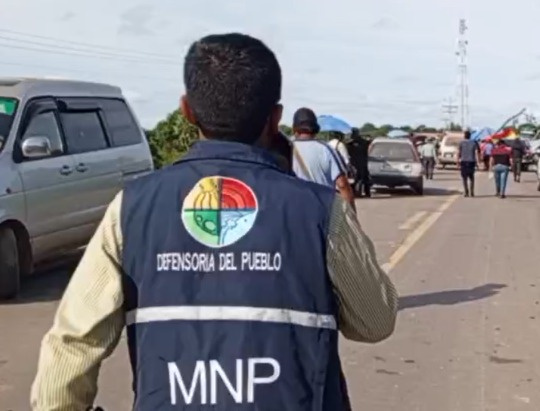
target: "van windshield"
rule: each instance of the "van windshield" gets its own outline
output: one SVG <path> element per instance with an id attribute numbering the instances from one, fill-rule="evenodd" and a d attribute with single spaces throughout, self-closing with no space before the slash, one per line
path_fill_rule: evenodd
<path id="1" fill-rule="evenodd" d="M 17 106 L 17 100 L 12 98 L 6 98 L 0 96 L 0 152 L 3 150 L 11 129 Z"/>

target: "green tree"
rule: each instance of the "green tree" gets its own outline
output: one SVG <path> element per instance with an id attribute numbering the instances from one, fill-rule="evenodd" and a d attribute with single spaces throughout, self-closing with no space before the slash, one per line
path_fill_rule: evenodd
<path id="1" fill-rule="evenodd" d="M 452 131 L 456 132 L 463 131 L 461 125 L 451 122 L 449 126 L 449 130 Z"/>
<path id="2" fill-rule="evenodd" d="M 282 123 L 279 127 L 280 131 L 287 136 L 292 136 L 293 132 L 292 128 L 290 126 L 283 124 Z"/>
<path id="3" fill-rule="evenodd" d="M 183 156 L 195 141 L 199 138 L 197 128 L 189 123 L 180 112 L 177 110 L 168 115 L 166 119 L 158 123 L 155 128 L 147 132 L 147 136 L 156 168 L 160 168 L 164 166 L 172 163 Z"/>
<path id="4" fill-rule="evenodd" d="M 368 123 L 370 122 L 366 123 L 362 126 L 359 128 L 360 133 L 373 133 L 377 131 L 377 127 L 372 123 Z"/>

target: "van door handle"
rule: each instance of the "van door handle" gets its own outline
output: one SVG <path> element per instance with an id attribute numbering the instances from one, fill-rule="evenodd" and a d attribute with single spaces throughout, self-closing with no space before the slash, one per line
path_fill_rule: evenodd
<path id="1" fill-rule="evenodd" d="M 60 170 L 60 174 L 64 175 L 68 175 L 72 174 L 73 170 L 72 167 L 68 166 L 69 165 L 64 165 Z"/>
<path id="2" fill-rule="evenodd" d="M 76 166 L 76 170 L 79 172 L 85 172 L 89 169 L 88 168 L 85 163 L 80 163 Z"/>

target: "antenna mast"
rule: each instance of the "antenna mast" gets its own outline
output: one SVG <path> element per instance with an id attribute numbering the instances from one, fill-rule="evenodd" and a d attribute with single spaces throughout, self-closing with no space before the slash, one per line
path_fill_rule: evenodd
<path id="1" fill-rule="evenodd" d="M 467 64 L 467 51 L 468 41 L 465 34 L 468 29 L 465 19 L 460 19 L 459 26 L 459 31 L 458 50 L 456 54 L 458 57 L 458 64 L 460 79 L 459 93 L 460 99 L 460 107 L 461 126 L 464 131 L 468 127 L 469 115 L 468 92 L 468 86 L 467 73 L 468 69 Z"/>

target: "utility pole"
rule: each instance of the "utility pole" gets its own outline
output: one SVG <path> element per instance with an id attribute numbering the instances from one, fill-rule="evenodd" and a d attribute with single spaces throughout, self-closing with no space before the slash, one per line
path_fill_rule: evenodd
<path id="1" fill-rule="evenodd" d="M 459 107 L 457 104 L 454 104 L 452 97 L 450 97 L 444 101 L 442 107 L 443 119 L 445 123 L 445 129 L 450 130 L 451 125 L 454 121 L 454 116 L 457 112 Z"/>
<path id="2" fill-rule="evenodd" d="M 465 34 L 468 29 L 465 19 L 460 19 L 459 26 L 458 50 L 456 54 L 458 57 L 458 63 L 460 82 L 459 88 L 460 104 L 460 117 L 462 130 L 464 130 L 468 127 L 469 115 L 468 90 L 468 84 L 467 73 L 468 69 L 467 64 L 467 51 L 468 41 Z"/>

